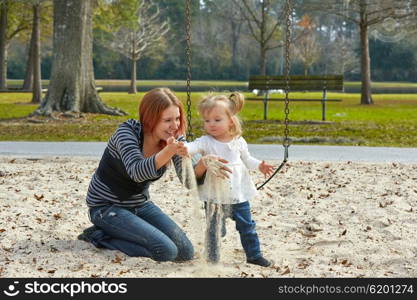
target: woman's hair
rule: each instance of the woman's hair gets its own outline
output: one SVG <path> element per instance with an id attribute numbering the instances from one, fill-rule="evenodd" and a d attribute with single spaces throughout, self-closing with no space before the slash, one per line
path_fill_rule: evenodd
<path id="1" fill-rule="evenodd" d="M 229 96 L 223 95 L 209 95 L 202 99 L 198 107 L 199 112 L 202 117 L 207 113 L 211 111 L 215 106 L 219 105 L 223 105 L 228 116 L 232 121 L 233 126 L 230 130 L 230 134 L 234 137 L 241 136 L 242 132 L 242 128 L 239 119 L 237 115 L 242 109 L 244 104 L 244 98 L 243 94 L 236 92 L 232 92 Z"/>
<path id="2" fill-rule="evenodd" d="M 139 118 L 145 132 L 152 132 L 160 120 L 163 112 L 172 105 L 178 106 L 180 113 L 180 124 L 178 129 L 176 133 L 176 137 L 180 136 L 185 134 L 186 128 L 186 123 L 184 113 L 183 104 L 170 89 L 166 88 L 155 88 L 146 93 L 143 97 L 140 103 L 139 108 Z"/>

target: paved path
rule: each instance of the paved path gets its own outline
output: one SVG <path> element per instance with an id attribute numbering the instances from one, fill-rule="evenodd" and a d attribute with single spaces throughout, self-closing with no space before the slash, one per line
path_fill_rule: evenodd
<path id="1" fill-rule="evenodd" d="M 372 162 L 392 162 L 417 163 L 417 148 L 370 147 L 340 146 L 310 146 L 294 145 L 289 147 L 289 161 L 349 161 Z M 103 152 L 106 145 L 104 142 L 0 142 L 0 155 L 17 156 L 21 156 L 35 158 L 49 156 L 81 156 L 99 158 Z M 282 160 L 283 156 L 283 147 L 280 145 L 266 145 L 250 144 L 249 149 L 252 154 L 259 159 L 272 160 Z"/>

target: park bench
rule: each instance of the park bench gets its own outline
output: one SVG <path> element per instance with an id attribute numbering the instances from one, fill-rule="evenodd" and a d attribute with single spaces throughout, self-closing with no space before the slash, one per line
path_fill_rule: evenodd
<path id="1" fill-rule="evenodd" d="M 326 121 L 326 102 L 339 102 L 343 100 L 339 99 L 327 99 L 327 91 L 344 91 L 343 82 L 343 75 L 291 75 L 289 79 L 289 88 L 290 92 L 297 91 L 322 91 L 322 99 L 299 99 L 291 98 L 291 93 L 289 97 L 289 103 L 298 101 L 303 102 L 322 102 L 322 121 Z M 273 90 L 285 90 L 286 86 L 285 76 L 272 76 L 254 75 L 249 78 L 248 88 L 250 91 L 257 90 L 261 91 L 263 93 L 263 97 L 249 97 L 245 100 L 254 101 L 263 101 L 264 105 L 264 120 L 267 120 L 268 108 L 268 101 L 285 101 L 285 99 L 279 98 L 270 98 L 270 95 Z"/>

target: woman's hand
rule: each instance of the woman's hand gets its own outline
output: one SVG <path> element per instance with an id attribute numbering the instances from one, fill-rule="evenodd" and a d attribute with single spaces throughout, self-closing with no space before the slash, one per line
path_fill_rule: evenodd
<path id="1" fill-rule="evenodd" d="M 167 145 L 166 147 L 174 154 L 172 155 L 177 155 L 184 156 L 182 157 L 188 156 L 188 150 L 184 143 L 185 142 L 180 142 L 175 139 L 174 137 L 171 137 L 167 139 Z"/>
<path id="2" fill-rule="evenodd" d="M 269 164 L 264 161 L 263 160 L 259 166 L 259 169 L 261 173 L 262 173 L 266 176 L 270 176 L 273 172 L 274 168 L 275 167 Z"/>

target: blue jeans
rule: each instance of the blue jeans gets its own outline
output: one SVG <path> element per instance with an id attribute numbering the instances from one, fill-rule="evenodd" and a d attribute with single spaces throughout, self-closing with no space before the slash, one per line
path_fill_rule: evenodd
<path id="1" fill-rule="evenodd" d="M 98 247 L 107 248 L 113 250 L 118 250 L 132 257 L 149 257 L 157 261 L 184 261 L 191 260 L 194 255 L 194 250 L 192 245 L 186 235 L 176 223 L 164 213 L 153 202 L 149 201 L 138 207 L 130 208 L 124 208 L 113 205 L 90 208 L 89 212 L 91 222 L 99 228 L 89 235 L 92 243 Z"/>
<path id="2" fill-rule="evenodd" d="M 219 260 L 219 236 L 221 231 L 224 231 L 222 235 L 225 235 L 225 228 L 220 230 L 220 226 L 224 227 L 224 222 L 227 217 L 231 217 L 235 222 L 236 228 L 239 233 L 241 242 L 246 255 L 247 260 L 254 260 L 262 256 L 260 248 L 260 244 L 257 232 L 256 231 L 256 222 L 251 218 L 250 205 L 248 201 L 242 203 L 227 205 L 222 205 L 222 209 L 224 213 L 223 218 L 219 217 L 219 206 L 213 208 L 213 204 L 209 205 L 206 204 L 206 217 L 209 218 L 207 233 L 207 252 L 209 261 L 216 262 Z"/>

